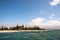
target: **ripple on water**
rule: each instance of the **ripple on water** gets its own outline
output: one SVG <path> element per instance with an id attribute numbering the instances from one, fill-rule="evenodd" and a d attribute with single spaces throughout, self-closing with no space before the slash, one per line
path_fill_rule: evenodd
<path id="1" fill-rule="evenodd" d="M 56 31 L 55 29 L 55 31 L 51 31 L 45 32 L 47 31 L 37 32 L 23 32 L 11 33 L 0 33 L 0 40 L 60 40 L 60 30 Z"/>

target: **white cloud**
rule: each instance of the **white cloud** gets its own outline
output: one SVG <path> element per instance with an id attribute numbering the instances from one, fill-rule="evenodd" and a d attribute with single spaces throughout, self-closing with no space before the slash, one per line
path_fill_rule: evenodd
<path id="1" fill-rule="evenodd" d="M 49 19 L 53 19 L 55 16 L 55 14 L 53 14 L 49 16 Z"/>
<path id="2" fill-rule="evenodd" d="M 51 2 L 49 2 L 51 6 L 55 6 L 59 4 L 60 2 L 60 0 L 54 0 Z"/>
<path id="3" fill-rule="evenodd" d="M 28 24 L 31 26 L 38 26 L 42 28 L 51 29 L 60 29 L 60 21 L 58 20 L 48 20 L 45 18 L 34 18 L 36 19 L 32 19 L 32 21 Z"/>
<path id="4" fill-rule="evenodd" d="M 35 20 L 34 18 L 30 24 L 31 25 L 39 25 L 39 24 L 44 22 L 46 20 L 43 18 L 36 18 Z"/>

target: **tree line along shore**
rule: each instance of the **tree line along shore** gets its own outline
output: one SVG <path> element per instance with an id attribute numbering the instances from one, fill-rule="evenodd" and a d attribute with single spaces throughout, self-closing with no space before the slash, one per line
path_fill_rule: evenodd
<path id="1" fill-rule="evenodd" d="M 8 28 L 8 27 L 5 26 L 4 28 L 3 24 L 1 28 L 0 26 L 0 30 L 46 30 L 42 28 L 41 28 L 38 26 L 28 27 L 24 27 L 24 25 L 21 26 L 17 25 L 13 27 Z"/>

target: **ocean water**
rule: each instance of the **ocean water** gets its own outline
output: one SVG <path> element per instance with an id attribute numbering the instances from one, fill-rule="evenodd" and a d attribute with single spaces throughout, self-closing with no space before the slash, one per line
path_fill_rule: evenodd
<path id="1" fill-rule="evenodd" d="M 60 30 L 52 30 L 50 31 L 45 31 L 33 32 L 21 32 L 9 33 L 0 33 L 0 40 L 60 40 Z"/>

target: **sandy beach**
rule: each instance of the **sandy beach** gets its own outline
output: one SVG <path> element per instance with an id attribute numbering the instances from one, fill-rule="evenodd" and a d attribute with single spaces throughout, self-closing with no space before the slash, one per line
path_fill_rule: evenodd
<path id="1" fill-rule="evenodd" d="M 11 32 L 18 32 L 20 31 L 14 30 L 0 30 L 0 33 Z"/>
<path id="2" fill-rule="evenodd" d="M 0 33 L 12 32 L 33 32 L 44 31 L 50 31 L 48 30 L 0 30 Z"/>

